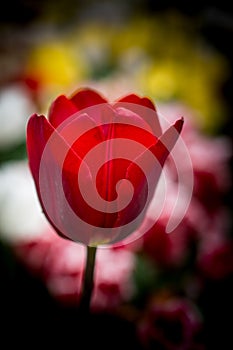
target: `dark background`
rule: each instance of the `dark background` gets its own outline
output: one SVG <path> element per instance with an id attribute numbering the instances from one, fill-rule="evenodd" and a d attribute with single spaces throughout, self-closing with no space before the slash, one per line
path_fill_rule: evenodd
<path id="1" fill-rule="evenodd" d="M 2 348 L 15 348 L 19 346 L 32 349 L 37 346 L 50 346 L 54 348 L 58 345 L 65 346 L 67 350 L 73 346 L 78 349 L 85 349 L 91 346 L 100 347 L 104 349 L 120 348 L 126 345 L 135 350 L 139 348 L 134 336 L 133 326 L 125 320 L 105 314 L 93 315 L 88 319 L 79 314 L 78 310 L 65 308 L 57 304 L 48 293 L 44 285 L 21 265 L 12 254 L 10 248 L 0 244 L 0 270 L 1 284 L 0 288 L 1 344 L 7 344 Z M 168 1 L 134 1 L 110 1 L 112 8 L 117 8 L 128 16 L 133 12 L 141 11 L 146 14 L 159 13 L 173 9 L 185 15 L 192 21 L 196 23 L 196 27 L 202 36 L 228 59 L 232 68 L 233 56 L 232 44 L 233 32 L 233 16 L 230 2 L 213 5 L 186 2 L 174 5 Z M 7 50 L 6 31 L 6 25 L 11 28 L 12 33 L 23 30 L 32 22 L 42 17 L 48 12 L 56 10 L 58 26 L 65 26 L 67 22 L 77 20 L 87 13 L 92 14 L 91 9 L 99 5 L 101 10 L 105 8 L 107 2 L 65 0 L 41 1 L 18 0 L 20 1 L 4 1 L 4 8 L 0 12 L 0 27 L 1 39 L 0 50 Z M 206 323 L 204 335 L 207 349 L 233 349 L 232 325 L 233 309 L 232 305 L 233 289 L 233 279 L 231 275 L 220 283 L 209 281 L 200 297 L 200 303 L 205 314 Z M 228 118 L 219 133 L 226 134 L 232 139 L 233 98 L 233 76 L 231 72 L 221 91 L 226 102 Z M 232 205 L 232 193 L 229 193 L 228 204 Z M 88 345 L 81 345 L 83 341 Z"/>

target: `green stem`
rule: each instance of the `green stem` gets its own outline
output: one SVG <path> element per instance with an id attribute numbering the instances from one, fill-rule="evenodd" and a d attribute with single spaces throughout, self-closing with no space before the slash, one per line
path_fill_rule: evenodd
<path id="1" fill-rule="evenodd" d="M 84 273 L 83 286 L 80 304 L 80 310 L 83 312 L 88 314 L 90 310 L 90 304 L 93 290 L 94 286 L 94 274 L 95 260 L 97 247 L 93 247 L 87 246 L 87 251 L 86 264 Z"/>

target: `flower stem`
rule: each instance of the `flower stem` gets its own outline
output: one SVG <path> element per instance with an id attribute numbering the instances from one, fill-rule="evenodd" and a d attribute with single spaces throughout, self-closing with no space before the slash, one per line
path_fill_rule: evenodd
<path id="1" fill-rule="evenodd" d="M 84 313 L 88 314 L 90 310 L 90 304 L 93 290 L 94 286 L 94 274 L 95 260 L 97 247 L 93 247 L 87 246 L 87 251 L 86 264 L 84 273 L 83 286 L 80 304 L 80 310 Z"/>

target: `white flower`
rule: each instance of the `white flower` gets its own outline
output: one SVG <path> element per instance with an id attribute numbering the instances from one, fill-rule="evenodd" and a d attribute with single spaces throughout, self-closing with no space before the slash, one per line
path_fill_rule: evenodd
<path id="1" fill-rule="evenodd" d="M 0 126 L 1 124 L 0 133 L 0 148 L 6 148 L 16 144 L 21 141 L 25 138 L 26 123 L 28 118 L 34 112 L 35 108 L 26 90 L 20 85 L 12 84 L 13 85 L 6 88 L 0 92 Z"/>
<path id="2" fill-rule="evenodd" d="M 2 239 L 8 242 L 16 243 L 23 240 L 27 240 L 35 236 L 43 234 L 48 226 L 48 224 L 41 210 L 32 178 L 26 161 L 19 161 L 17 162 L 13 162 L 7 163 L 0 168 L 0 235 Z"/>

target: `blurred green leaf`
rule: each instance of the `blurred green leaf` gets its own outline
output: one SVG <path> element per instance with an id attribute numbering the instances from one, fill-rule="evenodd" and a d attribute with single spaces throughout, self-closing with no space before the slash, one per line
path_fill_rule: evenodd
<path id="1" fill-rule="evenodd" d="M 27 157 L 26 149 L 26 145 L 25 141 L 23 141 L 15 146 L 5 149 L 0 149 L 0 165 L 8 161 L 10 161 L 24 159 Z"/>
<path id="2" fill-rule="evenodd" d="M 138 254 L 136 257 L 136 264 L 133 276 L 135 287 L 136 285 L 136 292 L 134 298 L 134 302 L 140 305 L 144 303 L 144 300 L 146 300 L 149 294 L 154 290 L 157 285 L 158 281 L 158 274 L 157 270 L 154 265 L 146 256 Z"/>

